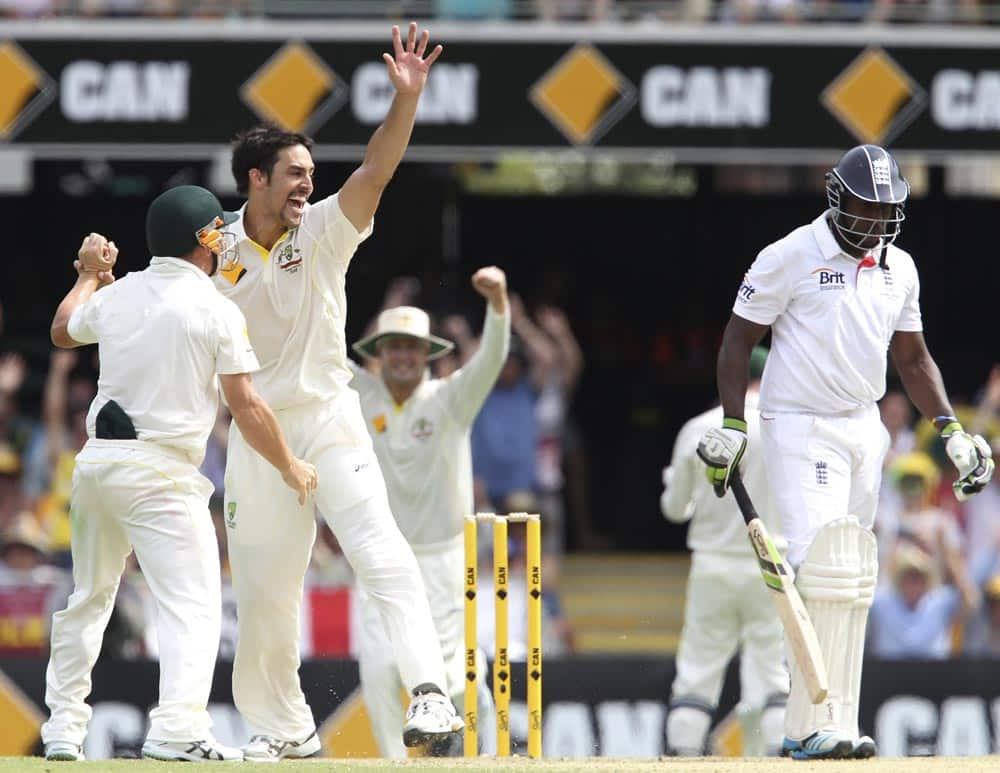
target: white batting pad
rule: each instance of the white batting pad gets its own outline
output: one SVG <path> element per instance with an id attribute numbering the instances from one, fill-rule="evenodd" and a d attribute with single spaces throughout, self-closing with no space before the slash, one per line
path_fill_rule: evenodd
<path id="1" fill-rule="evenodd" d="M 862 603 L 862 585 L 866 587 L 867 565 L 863 568 L 860 544 L 870 538 L 874 542 L 872 535 L 861 528 L 856 517 L 849 516 L 830 521 L 821 528 L 808 548 L 805 560 L 798 570 L 797 585 L 816 632 L 826 667 L 829 683 L 829 692 L 825 701 L 817 705 L 812 704 L 790 650 L 789 661 L 793 664 L 791 686 L 785 720 L 785 736 L 798 741 L 820 729 L 851 730 L 843 726 L 846 706 L 856 717 L 857 698 L 854 692 L 855 683 L 860 686 L 861 661 L 852 654 L 863 646 L 864 624 L 871 601 L 871 590 L 867 590 L 867 606 Z M 862 638 L 856 643 L 853 637 L 859 634 Z M 858 618 L 863 607 L 864 615 Z"/>

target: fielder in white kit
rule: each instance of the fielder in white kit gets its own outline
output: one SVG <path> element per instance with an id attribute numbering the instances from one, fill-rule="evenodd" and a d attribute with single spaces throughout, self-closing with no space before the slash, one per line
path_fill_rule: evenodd
<path id="1" fill-rule="evenodd" d="M 293 450 L 316 465 L 322 482 L 314 498 L 354 570 L 383 616 L 403 683 L 413 697 L 401 734 L 410 746 L 459 732 L 465 726 L 446 696 L 444 663 L 416 559 L 392 517 L 381 471 L 360 411 L 358 395 L 350 389 L 344 329 L 347 310 L 345 276 L 357 247 L 371 232 L 375 210 L 407 147 L 427 72 L 442 50 L 439 45 L 425 57 L 429 32 L 417 38 L 416 24 L 410 24 L 405 50 L 397 27 L 392 30 L 394 55 L 383 55 L 396 94 L 383 123 L 372 136 L 364 160 L 338 193 L 310 206 L 314 169 L 310 138 L 269 126 L 257 127 L 236 138 L 232 166 L 238 189 L 248 199 L 229 231 L 236 238 L 237 264 L 217 277 L 216 286 L 246 314 L 250 339 L 262 363 L 253 381 L 276 414 Z M 251 453 L 236 426 L 230 435 L 225 486 L 229 554 L 238 609 L 238 642 L 233 675 L 234 702 L 255 732 L 244 752 L 248 761 L 312 756 L 321 750 L 314 719 L 299 684 L 299 622 L 304 579 L 316 533 L 313 506 L 301 506 L 283 490 L 276 475 Z"/>
<path id="2" fill-rule="evenodd" d="M 508 355 L 510 326 L 505 273 L 493 265 L 476 271 L 471 284 L 488 301 L 482 337 L 478 350 L 460 370 L 443 379 L 430 379 L 426 363 L 452 350 L 453 343 L 429 334 L 429 316 L 420 309 L 405 306 L 388 309 L 379 314 L 376 331 L 353 346 L 361 356 L 381 360 L 381 378 L 355 366 L 352 386 L 360 395 L 362 411 L 386 480 L 390 506 L 404 536 L 413 548 L 422 574 L 446 666 L 447 694 L 460 706 L 463 699 L 465 674 L 463 593 L 464 517 L 474 511 L 470 430 Z M 399 674 L 381 616 L 362 585 L 360 589 L 362 627 L 358 643 L 362 690 L 379 748 L 384 758 L 406 757 L 398 732 L 401 716 Z M 495 753 L 495 739 L 490 740 L 493 706 L 483 667 L 479 669 L 478 713 L 484 753 Z M 449 754 L 453 750 L 431 748 L 432 754 Z"/>
<path id="3" fill-rule="evenodd" d="M 791 688 L 786 713 L 784 752 L 798 759 L 870 757 L 877 753 L 872 738 L 859 735 L 858 714 L 866 622 L 877 577 L 877 552 L 873 529 L 883 462 L 890 440 L 875 403 L 884 395 L 888 351 L 909 396 L 922 415 L 935 424 L 959 473 L 953 492 L 962 501 L 987 486 L 995 468 L 988 443 L 966 433 L 955 418 L 938 369 L 927 348 L 922 332 L 918 275 L 911 255 L 892 244 L 900 231 L 909 187 L 892 156 L 880 146 L 864 145 L 850 149 L 827 175 L 828 211 L 763 250 L 743 278 L 718 358 L 718 386 L 725 415 L 721 428 L 708 430 L 699 449 L 719 496 L 723 496 L 747 446 L 744 410 L 748 360 L 752 348 L 770 327 L 772 346 L 760 394 L 760 424 L 770 488 L 788 543 L 788 560 L 797 570 L 797 584 L 815 628 L 828 673 L 829 694 L 821 704 L 812 705 L 789 650 Z"/>
<path id="4" fill-rule="evenodd" d="M 756 555 L 748 543 L 745 523 L 733 498 L 719 499 L 705 480 L 703 464 L 696 454 L 698 443 L 705 432 L 721 423 L 724 411 L 720 405 L 687 421 L 676 438 L 670 466 L 665 469 L 661 508 L 665 517 L 676 524 L 691 520 L 686 541 L 693 554 L 685 598 L 685 610 L 667 719 L 667 740 L 670 753 L 681 756 L 705 755 L 707 739 L 729 661 L 739 650 L 741 691 L 739 711 L 744 721 L 744 753 L 748 756 L 777 755 L 782 745 L 784 713 L 790 680 L 783 664 L 783 636 L 781 624 L 761 577 Z M 745 485 L 780 551 L 785 547 L 771 502 L 756 422 L 759 383 L 768 351 L 759 346 L 753 349 L 745 411 L 748 423 L 748 449 L 742 469 Z"/>
<path id="5" fill-rule="evenodd" d="M 58 308 L 52 327 L 52 342 L 63 349 L 98 342 L 100 359 L 98 390 L 87 419 L 88 441 L 76 458 L 71 503 L 74 591 L 65 610 L 54 614 L 45 698 L 52 714 L 41 730 L 48 760 L 80 760 L 91 709 L 85 702 L 126 559 L 133 549 L 155 601 L 157 634 L 160 645 L 159 703 L 152 710 L 143 756 L 164 760 L 209 761 L 242 760 L 242 751 L 220 745 L 212 736 L 207 705 L 220 638 L 221 595 L 218 545 L 208 506 L 213 484 L 198 471 L 217 412 L 220 382 L 235 421 L 253 446 L 288 484 L 288 493 L 304 502 L 316 484 L 315 468 L 293 457 L 270 410 L 253 388 L 249 374 L 259 367 L 238 308 L 216 292 L 209 277 L 225 257 L 221 228 L 225 215 L 216 197 L 202 187 L 182 186 L 166 191 L 151 204 L 147 216 L 147 241 L 152 257 L 149 267 L 115 282 L 111 273 L 118 250 L 99 235 L 91 234 L 81 247 L 78 282 Z"/>

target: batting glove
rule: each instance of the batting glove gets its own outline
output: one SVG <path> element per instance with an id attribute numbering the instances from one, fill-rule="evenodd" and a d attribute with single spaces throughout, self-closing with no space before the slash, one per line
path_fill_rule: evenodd
<path id="1" fill-rule="evenodd" d="M 706 474 L 718 497 L 723 497 L 730 484 L 731 480 L 741 461 L 747 445 L 747 424 L 743 419 L 725 417 L 721 428 L 712 428 L 705 433 L 698 445 L 697 454 L 708 467 Z"/>
<path id="2" fill-rule="evenodd" d="M 948 424 L 941 430 L 941 437 L 945 442 L 945 451 L 957 469 L 959 477 L 952 487 L 957 501 L 965 501 L 988 485 L 992 477 L 995 467 L 991 447 L 981 435 L 972 436 L 964 431 L 961 424 L 956 421 Z"/>

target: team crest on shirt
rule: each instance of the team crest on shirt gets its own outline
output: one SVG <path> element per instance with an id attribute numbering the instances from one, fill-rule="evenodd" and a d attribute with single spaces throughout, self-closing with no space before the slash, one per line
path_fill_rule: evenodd
<path id="1" fill-rule="evenodd" d="M 231 529 L 234 529 L 236 525 L 236 519 L 237 503 L 234 501 L 230 501 L 227 506 L 225 517 L 226 526 Z"/>
<path id="2" fill-rule="evenodd" d="M 387 428 L 387 420 L 385 414 L 383 413 L 376 416 L 372 419 L 373 427 L 378 434 L 381 434 L 385 432 Z"/>
<path id="3" fill-rule="evenodd" d="M 418 440 L 425 441 L 433 434 L 433 423 L 429 420 L 425 418 L 420 418 L 415 421 L 411 427 L 411 435 Z"/>
<path id="4" fill-rule="evenodd" d="M 843 272 L 835 271 L 825 267 L 819 267 L 810 273 L 818 277 L 819 288 L 822 290 L 842 290 L 846 288 L 845 280 L 845 276 Z"/>
<path id="5" fill-rule="evenodd" d="M 276 259 L 278 268 L 290 274 L 298 273 L 302 260 L 299 249 L 293 247 L 292 243 L 288 241 L 279 252 Z"/>

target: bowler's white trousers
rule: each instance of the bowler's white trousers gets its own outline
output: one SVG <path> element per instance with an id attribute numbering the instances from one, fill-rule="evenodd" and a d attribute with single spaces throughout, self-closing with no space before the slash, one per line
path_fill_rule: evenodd
<path id="1" fill-rule="evenodd" d="M 685 614 L 676 663 L 677 673 L 671 690 L 671 700 L 701 706 L 709 715 L 717 705 L 727 665 L 737 651 L 741 651 L 741 704 L 747 710 L 762 710 L 769 701 L 787 695 L 789 684 L 788 675 L 783 664 L 783 635 L 782 628 L 748 544 L 746 556 L 698 551 L 694 553 L 686 591 Z"/>
<path id="2" fill-rule="evenodd" d="M 428 600 L 445 664 L 447 684 L 441 686 L 458 706 L 462 705 L 465 681 L 464 644 L 464 537 L 460 533 L 456 538 L 439 543 L 412 546 L 426 587 Z M 374 734 L 383 757 L 401 759 L 407 756 L 398 730 L 403 721 L 403 710 L 399 698 L 400 682 L 388 633 L 378 608 L 363 586 L 358 584 L 361 624 L 358 646 L 362 692 Z M 484 753 L 491 753 L 495 746 L 490 723 L 480 721 L 479 732 L 483 736 Z M 479 690 L 482 699 L 488 699 L 489 691 L 486 685 L 486 668 L 478 668 Z M 480 652 L 480 662 L 485 663 L 485 655 Z"/>
<path id="3" fill-rule="evenodd" d="M 445 688 L 445 669 L 423 582 L 414 554 L 399 530 L 389 507 L 384 481 L 363 420 L 357 394 L 348 389 L 334 400 L 310 403 L 274 412 L 294 454 L 317 466 L 319 484 L 313 500 L 300 507 L 293 491 L 285 485 L 277 471 L 247 445 L 234 423 L 230 433 L 225 486 L 229 554 L 238 610 L 239 637 L 234 665 L 233 686 L 235 704 L 255 732 L 301 743 L 315 731 L 315 723 L 298 681 L 300 620 L 304 578 L 316 534 L 314 504 L 322 512 L 359 580 L 383 617 L 403 685 L 410 691 L 423 682 Z"/>
<path id="4" fill-rule="evenodd" d="M 148 740 L 187 741 L 209 739 L 211 723 L 206 707 L 212 683 L 220 635 L 221 599 L 218 543 L 207 505 L 213 486 L 182 453 L 137 440 L 90 440 L 76 458 L 71 501 L 73 573 L 75 588 L 65 609 L 53 616 L 50 659 L 46 676 L 46 701 L 52 715 L 42 728 L 43 742 L 64 741 L 82 745 L 92 710 L 85 702 L 91 688 L 91 671 L 98 657 L 127 556 L 133 549 L 155 600 L 160 659 L 159 704 L 151 710 Z"/>
<path id="5" fill-rule="evenodd" d="M 827 522 L 850 515 L 855 516 L 863 529 L 872 530 L 877 508 L 883 461 L 890 444 L 889 434 L 881 421 L 877 406 L 873 405 L 839 416 L 760 412 L 760 426 L 769 484 L 774 506 L 781 517 L 782 529 L 788 543 L 788 561 L 794 567 L 800 566 L 815 536 Z"/>

